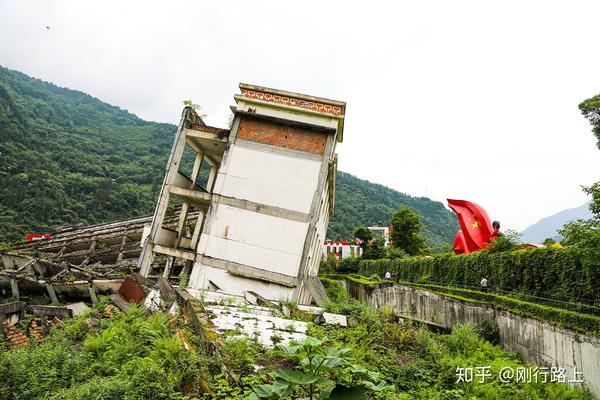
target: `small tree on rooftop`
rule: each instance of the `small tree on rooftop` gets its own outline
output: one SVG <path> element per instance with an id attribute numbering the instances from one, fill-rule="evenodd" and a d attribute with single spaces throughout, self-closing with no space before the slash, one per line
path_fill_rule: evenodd
<path id="1" fill-rule="evenodd" d="M 183 100 L 183 102 L 184 106 L 189 107 L 201 118 L 205 118 L 207 116 L 204 114 L 200 114 L 201 108 L 202 107 L 198 104 L 195 104 L 192 100 L 186 99 L 188 100 Z"/>
<path id="2" fill-rule="evenodd" d="M 409 255 L 416 255 L 423 254 L 426 248 L 425 243 L 425 239 L 421 233 L 422 224 L 420 216 L 407 207 L 405 206 L 397 210 L 393 215 L 391 223 L 392 227 L 392 232 L 390 233 L 390 237 L 393 246 L 402 250 Z"/>

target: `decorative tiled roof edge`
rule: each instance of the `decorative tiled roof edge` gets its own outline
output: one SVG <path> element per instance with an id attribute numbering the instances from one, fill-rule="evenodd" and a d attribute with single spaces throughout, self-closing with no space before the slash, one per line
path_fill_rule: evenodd
<path id="1" fill-rule="evenodd" d="M 290 92 L 264 87 L 240 83 L 240 88 L 242 96 L 253 99 L 256 99 L 268 102 L 275 103 L 321 112 L 338 116 L 343 116 L 345 112 L 346 103 L 339 101 L 306 95 L 298 93 Z"/>

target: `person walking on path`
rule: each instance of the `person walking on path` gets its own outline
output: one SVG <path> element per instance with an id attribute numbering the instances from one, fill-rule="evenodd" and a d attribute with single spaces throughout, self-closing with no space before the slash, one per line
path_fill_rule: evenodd
<path id="1" fill-rule="evenodd" d="M 482 292 L 487 293 L 488 291 L 488 282 L 486 278 L 484 277 L 483 277 L 480 282 L 481 290 Z"/>

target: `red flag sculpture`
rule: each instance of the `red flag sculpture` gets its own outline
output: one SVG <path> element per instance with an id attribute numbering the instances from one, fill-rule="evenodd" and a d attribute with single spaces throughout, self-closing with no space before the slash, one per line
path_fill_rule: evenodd
<path id="1" fill-rule="evenodd" d="M 459 230 L 455 239 L 454 250 L 455 254 L 471 253 L 485 248 L 494 236 L 498 236 L 498 231 L 494 230 L 486 211 L 480 206 L 474 203 L 468 201 L 462 200 L 447 199 L 448 205 L 457 215 L 461 230 Z"/>

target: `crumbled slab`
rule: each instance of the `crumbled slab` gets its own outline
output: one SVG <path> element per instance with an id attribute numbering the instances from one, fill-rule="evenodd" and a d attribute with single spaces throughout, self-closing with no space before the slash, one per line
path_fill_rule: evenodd
<path id="1" fill-rule="evenodd" d="M 276 308 L 250 304 L 246 298 L 239 296 L 232 296 L 217 292 L 188 290 L 188 292 L 202 301 L 206 309 L 212 316 L 212 321 L 218 333 L 222 334 L 227 333 L 234 337 L 246 337 L 257 340 L 261 344 L 267 347 L 271 347 L 278 344 L 286 345 L 293 341 L 302 341 L 306 336 L 308 326 L 307 322 L 283 318 L 280 311 Z M 256 296 L 250 295 L 252 301 Z M 262 303 L 259 299 L 256 303 Z M 263 304 L 274 304 L 271 302 Z"/>
<path id="2" fill-rule="evenodd" d="M 161 298 L 161 294 L 159 289 L 152 289 L 148 294 L 144 300 L 144 306 L 153 312 L 154 312 L 158 311 L 163 303 L 163 301 Z"/>
<path id="3" fill-rule="evenodd" d="M 346 327 L 348 326 L 348 323 L 347 316 L 343 315 L 324 312 L 322 315 L 324 319 L 325 324 L 338 325 L 340 325 Z"/>
<path id="4" fill-rule="evenodd" d="M 213 304 L 236 305 L 248 305 L 247 300 L 242 296 L 230 295 L 220 292 L 191 289 L 190 287 L 185 290 L 194 297 L 199 299 L 203 302 Z"/>
<path id="5" fill-rule="evenodd" d="M 314 315 L 318 315 L 323 314 L 324 310 L 324 308 L 320 307 L 305 305 L 297 305 L 298 310 Z"/>
<path id="6" fill-rule="evenodd" d="M 282 304 L 280 309 L 279 304 L 272 302 L 261 302 L 255 294 L 251 293 L 248 299 L 244 296 L 227 295 L 221 292 L 175 288 L 174 291 L 185 303 L 190 305 L 196 318 L 207 318 L 200 322 L 201 330 L 212 329 L 220 336 L 225 335 L 232 337 L 248 337 L 267 347 L 272 347 L 279 344 L 286 345 L 293 341 L 303 341 L 307 335 L 309 323 L 290 318 L 290 309 Z M 297 306 L 297 310 L 308 315 L 313 315 L 319 323 L 334 324 L 344 326 L 348 326 L 347 316 L 330 313 L 326 313 L 323 308 L 308 306 Z M 157 309 L 162 306 L 169 307 L 169 304 L 164 304 L 161 294 L 164 290 L 151 290 L 145 300 L 144 305 L 151 310 Z M 180 309 L 176 301 L 170 308 L 170 313 L 175 314 L 180 311 L 190 313 L 190 310 Z M 252 305 L 250 301 L 259 304 L 264 305 Z"/>
<path id="7" fill-rule="evenodd" d="M 73 316 L 77 316 L 85 314 L 89 309 L 90 311 L 90 307 L 83 302 L 78 302 L 76 303 L 68 304 L 64 307 L 71 310 L 72 310 Z"/>

